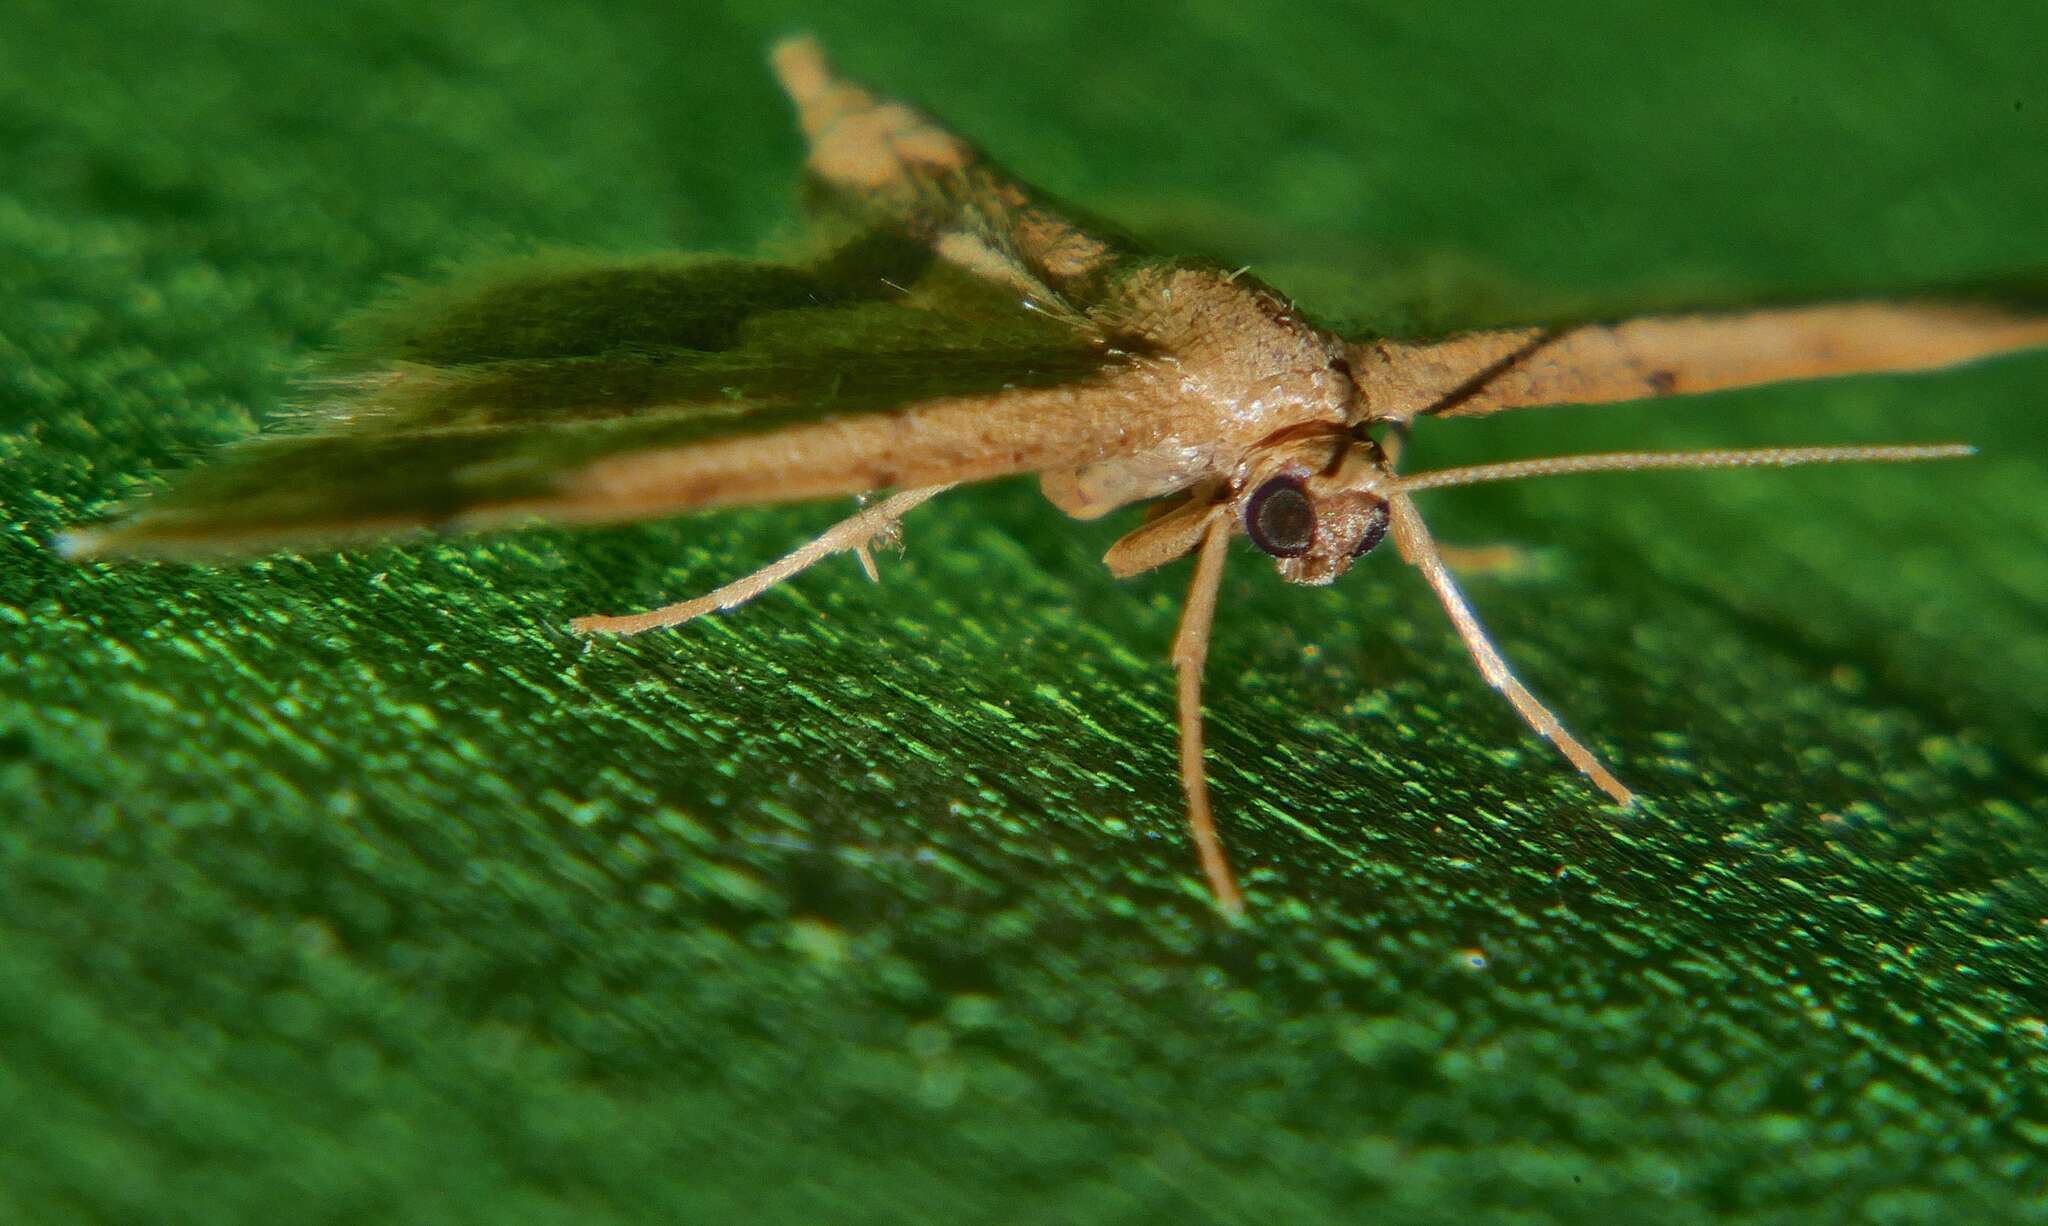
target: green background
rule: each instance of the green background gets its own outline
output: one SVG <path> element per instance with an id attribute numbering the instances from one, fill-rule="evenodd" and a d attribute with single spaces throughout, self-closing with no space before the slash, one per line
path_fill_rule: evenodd
<path id="1" fill-rule="evenodd" d="M 1310 307 L 1441 301 L 1493 316 L 1559 293 L 1617 303 L 1907 287 L 2048 269 L 2048 18 L 2014 3 L 1803 5 L 1765 19 L 1718 4 L 1471 6 L 1026 3 L 992 10 L 896 3 L 9 3 L 0 78 L 0 1221 L 1014 1221 L 1737 1222 L 2047 1220 L 2048 648 L 2043 358 L 1631 408 L 1564 410 L 1424 430 L 1418 464 L 1624 446 L 1968 438 L 1983 458 L 1927 468 L 1593 478 L 1431 496 L 1439 537 L 1538 546 L 1534 572 L 1467 585 L 1522 675 L 1650 798 L 1639 816 L 1611 812 L 1480 683 L 1421 583 L 1381 555 L 1329 590 L 1290 589 L 1243 550 L 1227 577 L 1210 677 L 1212 782 L 1253 913 L 1234 929 L 1208 908 L 1181 827 L 1165 653 L 1186 568 L 1116 584 L 1095 561 L 1134 518 L 1068 523 L 1020 481 L 954 494 L 917 513 L 878 587 L 843 559 L 735 615 L 624 644 L 574 640 L 565 619 L 690 595 L 771 557 L 845 508 L 809 507 L 201 567 L 61 563 L 46 539 L 275 416 L 298 367 L 390 282 L 523 241 L 613 250 L 744 249 L 790 230 L 799 144 L 761 60 L 776 35 L 814 28 L 851 71 L 932 106 L 1027 178 L 1103 214 L 1240 253 Z"/>

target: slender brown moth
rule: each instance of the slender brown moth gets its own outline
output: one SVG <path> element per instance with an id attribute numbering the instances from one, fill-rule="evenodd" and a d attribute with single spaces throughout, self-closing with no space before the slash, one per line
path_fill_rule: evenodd
<path id="1" fill-rule="evenodd" d="M 1213 825 L 1203 769 L 1200 680 L 1229 540 L 1241 532 L 1294 583 L 1328 584 L 1386 537 L 1430 585 L 1486 680 L 1609 799 L 1627 805 L 1632 793 L 1517 680 L 1480 626 L 1414 504 L 1417 493 L 1451 486 L 1573 473 L 1939 459 L 1969 454 L 1963 445 L 1841 446 L 1567 456 L 1401 475 L 1396 466 L 1411 423 L 1553 404 L 1622 401 L 1848 373 L 1936 368 L 2048 341 L 2048 316 L 1963 301 L 1868 302 L 1573 323 L 1435 337 L 1339 337 L 1312 324 L 1280 293 L 1241 271 L 1150 251 L 1058 209 L 927 116 L 836 77 L 816 45 L 800 38 L 776 47 L 772 61 L 809 141 L 808 172 L 824 253 L 805 261 L 698 258 L 528 262 L 367 315 L 321 390 L 327 412 L 318 428 L 253 440 L 117 521 L 60 539 L 71 555 L 206 553 L 530 521 L 620 522 L 706 508 L 892 491 L 781 560 L 699 598 L 642 614 L 577 620 L 585 633 L 636 634 L 736 606 L 837 552 L 865 552 L 913 508 L 957 484 L 1031 472 L 1060 511 L 1088 519 L 1142 500 L 1165 500 L 1104 557 L 1120 578 L 1193 554 L 1193 579 L 1176 639 L 1181 772 L 1192 835 L 1218 905 L 1237 913 L 1243 904 Z"/>

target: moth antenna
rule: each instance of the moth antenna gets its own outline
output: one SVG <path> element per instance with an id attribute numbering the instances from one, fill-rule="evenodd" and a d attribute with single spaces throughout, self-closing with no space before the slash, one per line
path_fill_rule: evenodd
<path id="1" fill-rule="evenodd" d="M 1398 492 L 1389 498 L 1390 528 L 1401 556 L 1418 569 L 1430 584 L 1487 683 L 1502 694 L 1533 730 L 1550 742 L 1598 788 L 1623 807 L 1634 803 L 1634 794 L 1537 699 L 1516 678 L 1457 587 L 1442 556 L 1410 498 Z"/>
<path id="2" fill-rule="evenodd" d="M 602 633 L 624 636 L 681 624 L 708 613 L 732 609 L 828 557 L 844 551 L 859 551 L 865 559 L 868 544 L 895 531 L 902 515 L 950 487 L 950 483 L 899 492 L 844 519 L 802 547 L 748 575 L 694 599 L 637 614 L 622 616 L 587 616 L 573 620 L 571 628 L 580 633 Z"/>
<path id="3" fill-rule="evenodd" d="M 1677 452 L 1623 452 L 1540 458 L 1437 470 L 1397 477 L 1393 491 L 1403 494 L 1438 488 L 1591 472 L 1778 467 L 1851 462 L 1908 462 L 1969 457 L 1977 453 L 1974 447 L 1963 444 L 1825 446 Z"/>
<path id="4" fill-rule="evenodd" d="M 1226 517 L 1213 518 L 1200 544 L 1190 588 L 1171 654 L 1177 678 L 1181 778 L 1187 801 L 1190 830 L 1204 872 L 1219 907 L 1234 918 L 1243 914 L 1244 902 L 1215 829 L 1205 777 L 1201 693 L 1201 681 L 1231 529 Z"/>

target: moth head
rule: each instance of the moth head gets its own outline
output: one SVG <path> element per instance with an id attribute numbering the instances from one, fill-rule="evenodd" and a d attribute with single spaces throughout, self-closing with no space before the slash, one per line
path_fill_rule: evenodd
<path id="1" fill-rule="evenodd" d="M 1273 449 L 1240 488 L 1233 509 L 1252 546 L 1274 558 L 1279 573 L 1290 582 L 1319 585 L 1332 582 L 1385 537 L 1389 521 L 1387 501 L 1378 491 L 1386 466 L 1377 448 L 1367 440 L 1344 438 Z"/>

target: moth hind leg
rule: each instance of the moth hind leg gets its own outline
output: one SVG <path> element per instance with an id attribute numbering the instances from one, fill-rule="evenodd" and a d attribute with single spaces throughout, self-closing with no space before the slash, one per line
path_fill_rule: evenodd
<path id="1" fill-rule="evenodd" d="M 737 607 L 823 560 L 842 552 L 856 552 L 871 579 L 876 576 L 868 549 L 875 541 L 895 542 L 903 515 L 951 486 L 941 485 L 903 491 L 861 509 L 791 553 L 745 576 L 701 596 L 645 612 L 620 616 L 591 615 L 575 619 L 570 626 L 577 633 L 632 635 L 659 628 L 677 626 L 704 615 Z"/>
<path id="2" fill-rule="evenodd" d="M 874 536 L 852 547 L 852 551 L 860 565 L 865 576 L 871 583 L 880 583 L 881 577 L 873 552 L 876 545 L 885 545 L 894 549 L 900 554 L 904 550 L 900 518 L 885 524 L 875 532 Z"/>

